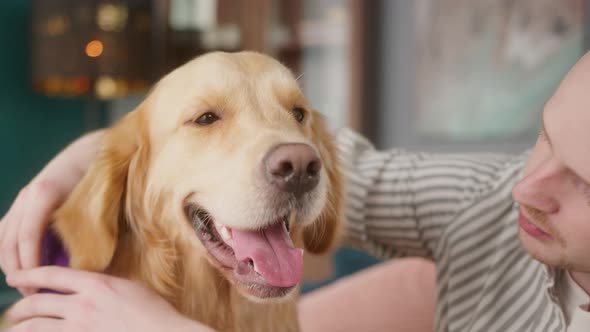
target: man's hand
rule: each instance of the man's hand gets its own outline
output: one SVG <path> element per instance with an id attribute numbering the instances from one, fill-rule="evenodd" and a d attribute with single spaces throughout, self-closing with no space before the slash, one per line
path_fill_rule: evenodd
<path id="1" fill-rule="evenodd" d="M 44 293 L 28 296 L 15 304 L 6 314 L 7 321 L 14 325 L 7 331 L 11 332 L 26 331 L 64 332 L 77 331 L 98 332 L 109 331 L 113 332 L 134 331 L 152 332 L 169 331 L 211 331 L 210 329 L 179 314 L 171 305 L 149 289 L 131 281 L 101 274 L 52 266 L 14 272 L 7 276 L 7 283 L 13 287 L 26 288 L 42 288 L 55 290 L 63 294 Z"/>
<path id="2" fill-rule="evenodd" d="M 42 237 L 49 223 L 52 214 L 66 198 L 83 176 L 98 153 L 103 132 L 99 131 L 84 136 L 76 141 L 59 154 L 24 188 L 20 192 L 7 213 L 0 221 L 0 269 L 7 274 L 23 269 L 37 267 L 40 263 L 40 250 Z M 33 290 L 19 289 L 23 295 L 29 295 Z"/>
<path id="3" fill-rule="evenodd" d="M 40 248 L 42 236 L 48 224 L 51 213 L 59 206 L 66 194 L 56 185 L 48 182 L 33 183 L 21 190 L 12 206 L 7 213 L 0 221 L 0 267 L 7 274 L 22 269 L 35 267 L 39 265 Z M 24 296 L 30 294 L 32 290 L 19 289 Z"/>

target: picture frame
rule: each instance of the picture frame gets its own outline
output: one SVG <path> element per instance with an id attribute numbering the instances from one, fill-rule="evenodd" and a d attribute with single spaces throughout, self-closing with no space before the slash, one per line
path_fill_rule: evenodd
<path id="1" fill-rule="evenodd" d="M 525 0 L 515 1 L 493 0 L 418 0 L 414 2 L 415 20 L 415 107 L 411 119 L 412 129 L 418 141 L 451 144 L 465 144 L 481 142 L 498 143 L 509 140 L 516 141 L 535 136 L 539 126 L 539 116 L 544 104 L 554 91 L 565 74 L 585 51 L 587 0 L 552 1 L 548 0 Z"/>

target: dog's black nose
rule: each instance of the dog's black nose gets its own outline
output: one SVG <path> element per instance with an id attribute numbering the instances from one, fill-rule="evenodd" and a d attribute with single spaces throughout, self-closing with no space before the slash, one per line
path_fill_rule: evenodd
<path id="1" fill-rule="evenodd" d="M 299 196 L 310 191 L 317 186 L 320 178 L 320 172 L 322 165 L 321 161 L 313 148 L 306 144 L 298 143 L 281 144 L 272 148 L 264 158 L 264 163 L 266 178 L 271 184 L 276 186 L 283 191 L 295 194 Z"/>

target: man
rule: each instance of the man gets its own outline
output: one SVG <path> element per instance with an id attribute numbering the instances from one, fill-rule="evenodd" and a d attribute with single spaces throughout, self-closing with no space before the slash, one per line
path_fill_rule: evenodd
<path id="1" fill-rule="evenodd" d="M 386 258 L 403 255 L 416 255 L 430 258 L 437 264 L 437 294 L 436 331 L 587 331 L 590 324 L 590 132 L 590 53 L 587 53 L 568 73 L 542 112 L 542 130 L 532 153 L 519 156 L 414 154 L 396 150 L 376 152 L 368 141 L 347 130 L 339 135 L 349 186 L 347 217 L 347 232 L 350 242 L 374 255 Z M 77 294 L 78 289 L 62 280 L 68 280 L 73 284 L 97 277 L 80 275 L 72 279 L 72 272 L 43 269 L 21 272 L 13 271 L 35 266 L 37 259 L 34 254 L 45 217 L 63 195 L 44 207 L 38 216 L 22 219 L 28 195 L 22 193 L 0 225 L 1 242 L 6 248 L 0 253 L 2 268 L 9 272 L 9 284 L 20 287 L 59 286 Z M 72 160 L 86 160 L 67 150 L 41 173 L 40 177 L 69 185 L 59 192 L 70 192 L 74 175 L 53 173 L 74 168 Z M 360 291 L 351 287 L 314 302 L 324 318 L 333 320 L 335 329 L 360 318 L 357 312 L 331 312 L 329 304 L 347 297 L 346 291 Z M 66 318 L 59 323 L 68 322 L 67 304 L 60 310 L 34 311 L 44 300 L 39 296 L 33 300 L 23 300 L 10 315 L 18 320 L 42 316 Z M 311 328 L 315 325 L 303 315 L 303 326 Z M 391 292 L 383 292 L 382 297 L 397 296 Z M 66 295 L 55 301 L 68 303 Z M 160 317 L 173 317 L 171 310 Z M 47 318 L 45 324 L 50 325 L 52 320 Z M 97 146 L 96 140 L 88 145 Z"/>

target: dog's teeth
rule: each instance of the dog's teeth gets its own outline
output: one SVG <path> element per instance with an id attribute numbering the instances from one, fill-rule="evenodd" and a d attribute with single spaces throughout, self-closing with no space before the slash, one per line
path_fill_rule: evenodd
<path id="1" fill-rule="evenodd" d="M 224 240 L 230 240 L 232 237 L 231 229 L 227 228 L 229 227 L 222 226 L 220 230 L 221 235 Z"/>
<path id="2" fill-rule="evenodd" d="M 304 254 L 304 249 L 302 248 L 299 249 L 300 251 L 302 257 Z"/>
<path id="3" fill-rule="evenodd" d="M 253 267 L 255 272 L 259 274 L 261 273 L 259 271 L 256 264 L 254 263 L 253 262 Z"/>

